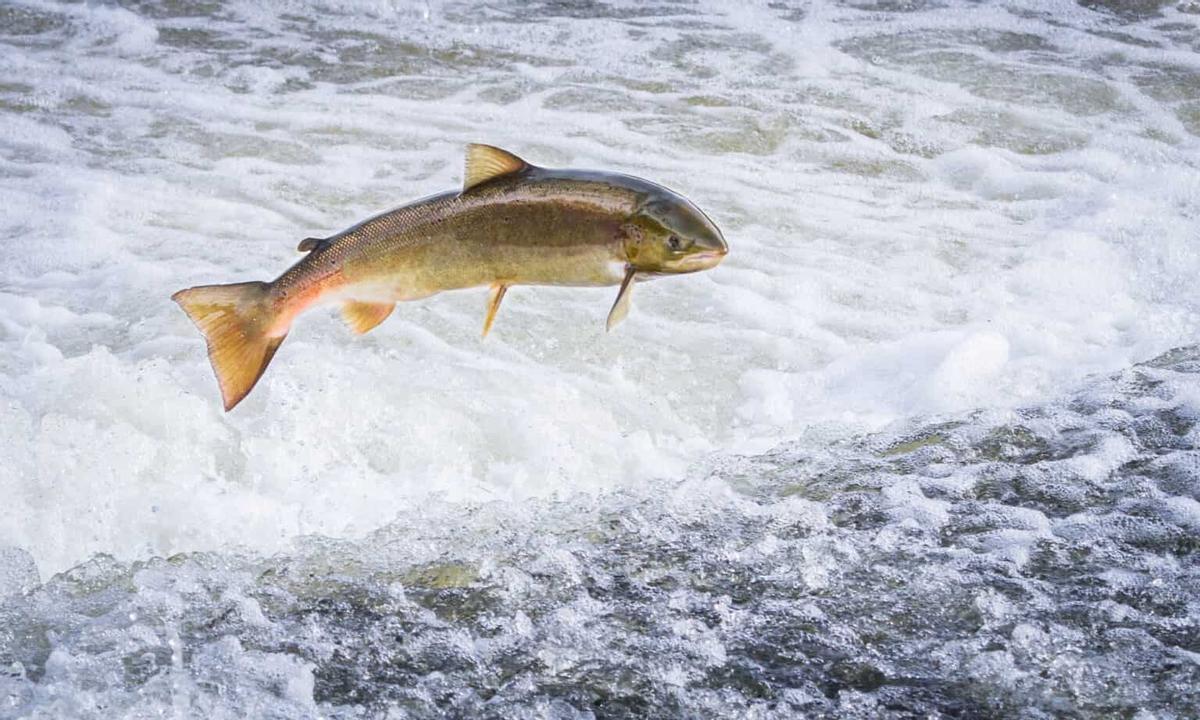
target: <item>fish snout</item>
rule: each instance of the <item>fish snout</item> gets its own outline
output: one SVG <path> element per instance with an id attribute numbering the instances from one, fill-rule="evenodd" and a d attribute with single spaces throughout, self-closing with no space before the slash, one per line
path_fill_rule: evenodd
<path id="1" fill-rule="evenodd" d="M 716 233 L 713 237 L 707 238 L 697 243 L 696 250 L 687 259 L 688 270 L 709 270 L 718 265 L 728 253 L 728 246 L 723 237 Z"/>

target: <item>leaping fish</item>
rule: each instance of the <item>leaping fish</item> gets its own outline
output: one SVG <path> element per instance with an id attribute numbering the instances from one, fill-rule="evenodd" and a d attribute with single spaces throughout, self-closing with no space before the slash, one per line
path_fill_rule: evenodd
<path id="1" fill-rule="evenodd" d="M 254 387 L 300 313 L 317 304 L 340 303 L 345 321 L 356 334 L 366 333 L 389 317 L 397 302 L 420 299 L 447 290 L 484 286 L 491 287 L 482 334 L 488 335 L 507 289 L 514 285 L 621 286 L 606 321 L 609 331 L 628 314 L 634 281 L 661 275 L 689 273 L 716 267 L 729 251 L 721 232 L 699 208 L 675 192 L 647 180 L 617 173 L 536 167 L 504 149 L 474 143 L 467 148 L 463 189 L 438 194 L 375 216 L 330 237 L 304 239 L 297 249 L 308 254 L 273 281 L 200 286 L 181 290 L 172 296 L 204 336 L 226 411 L 236 406 Z"/>

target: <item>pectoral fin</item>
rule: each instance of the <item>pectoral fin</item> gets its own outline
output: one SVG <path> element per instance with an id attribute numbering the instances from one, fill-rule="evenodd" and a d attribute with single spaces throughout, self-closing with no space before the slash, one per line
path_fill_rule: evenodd
<path id="1" fill-rule="evenodd" d="M 492 326 L 497 312 L 508 288 L 506 284 L 496 284 L 491 287 L 489 299 L 488 308 L 482 332 L 483 337 L 487 336 Z"/>
<path id="2" fill-rule="evenodd" d="M 628 268 L 617 297 L 607 318 L 606 330 L 610 331 L 626 317 L 630 309 L 631 297 L 636 271 L 632 268 Z"/>
<path id="3" fill-rule="evenodd" d="M 391 314 L 395 307 L 395 303 L 370 303 L 354 301 L 347 301 L 342 308 L 342 314 L 348 326 L 357 334 L 363 334 L 369 331 L 381 323 Z"/>

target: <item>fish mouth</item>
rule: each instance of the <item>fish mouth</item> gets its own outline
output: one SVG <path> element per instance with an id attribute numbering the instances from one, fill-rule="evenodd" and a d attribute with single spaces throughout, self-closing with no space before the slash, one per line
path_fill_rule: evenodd
<path id="1" fill-rule="evenodd" d="M 719 264 L 728 253 L 727 249 L 722 248 L 720 249 L 706 250 L 694 253 L 681 260 L 679 264 L 679 269 L 684 272 L 692 272 L 710 269 Z"/>

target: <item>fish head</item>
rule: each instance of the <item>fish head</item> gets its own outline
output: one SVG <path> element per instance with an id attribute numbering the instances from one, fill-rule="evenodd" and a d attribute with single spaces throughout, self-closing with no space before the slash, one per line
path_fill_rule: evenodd
<path id="1" fill-rule="evenodd" d="M 689 273 L 713 268 L 720 263 L 728 252 L 728 247 L 721 232 L 709 218 L 691 202 L 665 189 L 647 197 L 621 226 L 624 253 L 630 267 L 642 273 L 665 274 Z"/>

